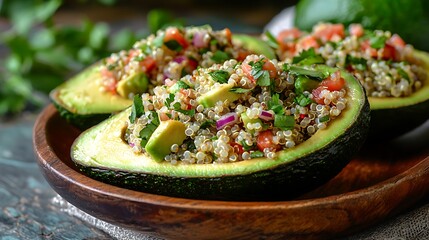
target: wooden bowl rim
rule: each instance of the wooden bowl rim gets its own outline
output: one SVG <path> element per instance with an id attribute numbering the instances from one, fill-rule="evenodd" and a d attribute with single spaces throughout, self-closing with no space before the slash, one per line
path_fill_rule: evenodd
<path id="1" fill-rule="evenodd" d="M 104 195 L 107 195 L 113 198 L 152 205 L 173 207 L 179 209 L 190 209 L 219 210 L 226 211 L 230 210 L 239 211 L 254 211 L 275 210 L 296 209 L 312 207 L 327 207 L 333 204 L 338 204 L 342 202 L 353 201 L 359 198 L 366 198 L 370 199 L 377 195 L 379 197 L 405 182 L 409 182 L 422 177 L 429 177 L 429 157 L 426 158 L 407 170 L 393 177 L 372 186 L 354 191 L 318 198 L 299 200 L 250 202 L 236 201 L 199 200 L 173 197 L 158 195 L 136 191 L 118 187 L 101 182 L 88 177 L 66 165 L 54 152 L 47 141 L 46 128 L 49 121 L 58 113 L 54 106 L 50 104 L 41 112 L 36 121 L 33 130 L 33 147 L 39 163 L 41 167 L 51 167 L 52 173 L 58 177 L 89 191 Z M 85 180 L 86 184 L 82 184 L 80 180 Z"/>

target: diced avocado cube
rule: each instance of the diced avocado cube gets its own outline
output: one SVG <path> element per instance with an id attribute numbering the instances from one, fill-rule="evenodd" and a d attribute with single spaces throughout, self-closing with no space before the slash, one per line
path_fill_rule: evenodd
<path id="1" fill-rule="evenodd" d="M 241 95 L 241 94 L 230 92 L 230 89 L 234 86 L 231 84 L 223 84 L 218 87 L 211 90 L 197 98 L 198 103 L 202 104 L 205 107 L 211 107 L 215 106 L 216 102 L 221 101 L 229 100 L 231 102 L 236 101 Z"/>
<path id="2" fill-rule="evenodd" d="M 155 130 L 152 135 L 149 139 L 145 147 L 146 152 L 156 161 L 159 162 L 163 161 L 165 157 L 171 152 L 171 145 L 176 144 L 181 145 L 186 137 L 185 132 L 186 128 L 185 124 L 179 121 L 175 120 L 168 120 L 160 122 L 160 124 Z"/>
<path id="3" fill-rule="evenodd" d="M 262 127 L 262 123 L 261 119 L 257 118 L 249 118 L 247 114 L 244 111 L 240 116 L 243 123 L 244 128 L 245 128 L 252 133 L 255 131 L 252 129 L 248 129 L 248 123 L 254 124 L 256 123 L 260 123 Z"/>
<path id="4" fill-rule="evenodd" d="M 149 80 L 145 73 L 141 72 L 130 76 L 127 78 L 119 82 L 117 87 L 117 91 L 120 96 L 127 98 L 129 98 L 130 93 L 137 94 L 145 92 L 147 89 Z"/>

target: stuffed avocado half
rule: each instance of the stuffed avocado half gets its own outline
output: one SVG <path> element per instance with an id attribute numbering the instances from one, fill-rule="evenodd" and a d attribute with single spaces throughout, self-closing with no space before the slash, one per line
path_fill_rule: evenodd
<path id="1" fill-rule="evenodd" d="M 354 75 L 361 83 L 366 91 L 371 109 L 371 126 L 369 140 L 374 141 L 392 139 L 418 126 L 429 119 L 429 59 L 428 54 L 415 49 L 404 41 L 399 35 L 388 31 L 364 29 L 361 24 L 350 24 L 347 28 L 342 24 L 320 23 L 312 27 L 312 32 L 306 32 L 295 28 L 282 30 L 276 37 L 270 36 L 271 45 L 275 45 L 279 59 L 293 63 L 308 62 L 342 68 Z"/>
<path id="2" fill-rule="evenodd" d="M 77 138 L 72 147 L 71 157 L 80 170 L 92 178 L 115 185 L 150 193 L 179 197 L 204 199 L 245 200 L 280 199 L 293 196 L 322 184 L 339 172 L 359 149 L 365 140 L 369 124 L 369 105 L 363 88 L 353 76 L 344 71 L 321 65 L 315 67 L 289 64 L 270 60 L 261 55 L 250 55 L 242 62 L 231 60 L 195 71 L 192 75 L 175 80 L 166 85 L 156 87 L 153 94 L 148 93 L 135 97 L 133 106 L 84 132 Z"/>
<path id="3" fill-rule="evenodd" d="M 164 84 L 167 78 L 179 78 L 190 73 L 198 67 L 208 67 L 213 64 L 222 62 L 232 58 L 241 60 L 247 55 L 251 53 L 263 54 L 271 58 L 275 58 L 275 53 L 258 38 L 241 34 L 232 34 L 229 29 L 217 31 L 212 30 L 210 26 L 202 26 L 198 27 L 169 27 L 135 43 L 133 48 L 116 53 L 89 67 L 52 91 L 50 96 L 62 115 L 75 125 L 83 129 L 93 125 L 108 117 L 112 113 L 122 110 L 130 106 L 134 95 L 150 91 L 156 86 Z"/>

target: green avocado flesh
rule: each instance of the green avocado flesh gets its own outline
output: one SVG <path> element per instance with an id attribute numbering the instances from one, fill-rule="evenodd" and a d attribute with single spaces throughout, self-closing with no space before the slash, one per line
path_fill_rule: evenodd
<path id="1" fill-rule="evenodd" d="M 112 113 L 120 111 L 128 107 L 132 104 L 132 100 L 126 99 L 118 95 L 114 95 L 107 92 L 100 91 L 100 87 L 96 81 L 101 78 L 97 67 L 102 63 L 96 63 L 81 72 L 52 91 L 50 95 L 51 98 L 61 115 L 74 125 L 82 129 L 87 128 L 107 118 Z"/>
<path id="2" fill-rule="evenodd" d="M 72 159 L 81 171 L 92 178 L 114 185 L 149 193 L 171 196 L 199 199 L 246 200 L 268 200 L 289 198 L 322 184 L 334 176 L 348 163 L 351 158 L 359 149 L 365 140 L 369 123 L 369 105 L 362 86 L 349 74 L 342 71 L 348 93 L 347 107 L 338 118 L 332 121 L 328 127 L 319 131 L 306 141 L 292 148 L 278 152 L 276 159 L 259 158 L 231 163 L 217 164 L 181 164 L 173 165 L 165 161 L 158 161 L 142 153 L 134 153 L 124 138 L 128 117 L 131 112 L 130 108 L 112 117 L 84 132 L 75 140 L 71 150 Z M 324 70 L 335 71 L 325 66 Z"/>
<path id="3" fill-rule="evenodd" d="M 275 59 L 276 57 L 275 51 L 261 39 L 253 36 L 242 34 L 233 34 L 232 39 L 234 45 L 241 45 L 243 48 L 252 50 L 255 54 L 261 54 L 265 56 L 269 59 Z"/>
<path id="4" fill-rule="evenodd" d="M 424 66 L 428 74 L 428 78 L 423 81 L 423 87 L 411 95 L 406 97 L 396 98 L 382 98 L 368 97 L 371 109 L 371 123 L 368 141 L 390 139 L 398 136 L 417 127 L 429 119 L 429 60 L 429 54 L 425 52 L 414 50 L 414 56 L 422 61 L 418 64 L 424 65 Z"/>

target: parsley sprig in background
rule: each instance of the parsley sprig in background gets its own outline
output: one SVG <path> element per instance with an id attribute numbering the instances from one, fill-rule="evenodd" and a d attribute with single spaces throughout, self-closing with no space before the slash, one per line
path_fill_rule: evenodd
<path id="1" fill-rule="evenodd" d="M 14 115 L 26 109 L 38 109 L 46 102 L 48 93 L 54 88 L 78 71 L 100 59 L 120 50 L 131 48 L 134 42 L 148 34 L 157 30 L 167 23 L 176 21 L 168 12 L 161 10 L 153 10 L 148 13 L 147 27 L 142 25 L 142 31 L 135 32 L 128 28 L 114 32 L 108 24 L 101 22 L 96 23 L 89 20 L 84 20 L 78 25 L 70 26 L 58 24 L 54 20 L 54 16 L 65 3 L 61 0 L 52 0 L 48 1 L 38 0 L 0 0 L 0 17 L 7 20 L 11 27 L 0 33 L 0 117 Z M 96 4 L 107 6 L 112 6 L 116 4 L 116 0 L 98 0 Z M 79 4 L 90 4 L 85 1 L 80 1 Z"/>

